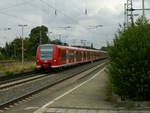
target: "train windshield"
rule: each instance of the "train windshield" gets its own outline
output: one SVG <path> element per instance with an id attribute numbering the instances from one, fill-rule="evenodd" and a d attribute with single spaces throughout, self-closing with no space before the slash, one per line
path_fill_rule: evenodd
<path id="1" fill-rule="evenodd" d="M 49 45 L 51 44 L 47 45 L 41 45 L 40 48 L 40 59 L 43 60 L 52 60 L 53 54 L 54 45 Z"/>

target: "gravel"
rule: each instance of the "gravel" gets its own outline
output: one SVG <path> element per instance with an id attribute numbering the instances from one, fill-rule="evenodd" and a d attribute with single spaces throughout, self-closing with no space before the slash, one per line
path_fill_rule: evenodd
<path id="1" fill-rule="evenodd" d="M 98 61 L 96 62 L 87 64 L 79 66 L 80 67 L 76 67 L 60 72 L 50 75 L 48 75 L 45 77 L 40 79 L 34 80 L 24 84 L 19 85 L 6 89 L 0 90 L 0 106 L 7 103 L 17 99 L 21 97 L 25 96 L 29 94 L 31 94 L 31 92 L 35 92 L 36 91 L 44 88 L 54 84 L 62 80 L 79 73 L 89 69 L 99 64 L 104 61 Z"/>

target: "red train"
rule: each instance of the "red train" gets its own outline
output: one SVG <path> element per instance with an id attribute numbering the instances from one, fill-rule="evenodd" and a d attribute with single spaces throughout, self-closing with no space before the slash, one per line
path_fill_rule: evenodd
<path id="1" fill-rule="evenodd" d="M 80 48 L 65 46 L 58 45 L 52 44 L 46 44 L 38 46 L 36 56 L 36 64 L 37 68 L 45 69 L 52 68 L 57 68 L 61 67 L 68 66 L 80 63 L 83 63 L 100 59 L 106 57 L 107 53 L 103 51 L 97 50 L 88 49 Z"/>

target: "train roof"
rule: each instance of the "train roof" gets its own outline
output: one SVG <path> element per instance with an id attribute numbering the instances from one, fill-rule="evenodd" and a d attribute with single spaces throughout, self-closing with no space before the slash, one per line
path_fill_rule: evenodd
<path id="1" fill-rule="evenodd" d="M 54 46 L 55 45 L 60 48 L 70 49 L 79 50 L 90 51 L 88 50 L 92 51 L 96 51 L 94 52 L 100 51 L 102 50 L 97 50 L 91 49 L 81 48 L 68 46 L 59 45 L 53 44 L 43 44 L 39 46 Z"/>

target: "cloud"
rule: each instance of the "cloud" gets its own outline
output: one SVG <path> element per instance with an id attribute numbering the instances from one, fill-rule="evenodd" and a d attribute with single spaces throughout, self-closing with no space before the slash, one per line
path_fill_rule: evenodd
<path id="1" fill-rule="evenodd" d="M 13 2 L 10 0 L 1 0 L 0 9 L 1 21 L 0 26 L 0 47 L 2 44 L 3 46 L 6 41 L 8 42 L 13 40 L 16 36 L 20 36 L 21 32 L 21 28 L 18 27 L 18 24 L 28 24 L 28 28 L 27 26 L 24 31 L 25 36 L 28 36 L 31 29 L 39 25 L 46 25 L 49 29 L 50 32 L 52 32 L 51 36 L 53 36 L 52 39 L 58 38 L 59 34 L 61 34 L 63 42 L 64 41 L 66 41 L 72 43 L 75 39 L 77 44 L 80 44 L 80 40 L 86 40 L 90 43 L 94 43 L 95 47 L 96 47 L 100 48 L 101 46 L 106 45 L 106 41 L 110 41 L 114 38 L 114 34 L 116 33 L 119 23 L 122 24 L 124 20 L 124 4 L 127 0 L 31 0 L 13 0 Z M 137 8 L 141 7 L 141 0 L 137 0 L 133 2 L 134 6 L 135 7 Z M 96 29 L 88 29 L 90 25 L 91 26 L 95 26 L 98 25 L 102 25 L 104 26 Z M 65 26 L 70 26 L 73 28 L 67 29 L 61 29 L 57 27 L 67 27 Z M 4 31 L 3 29 L 11 26 L 12 30 L 10 31 Z M 149 0 L 145 0 L 146 4 L 146 8 L 150 6 L 150 4 Z M 145 15 L 150 16 L 147 10 Z M 57 10 L 57 15 L 55 15 L 55 10 Z M 87 16 L 85 13 L 86 8 L 87 10 Z M 137 13 L 141 14 L 141 12 L 134 12 Z"/>

